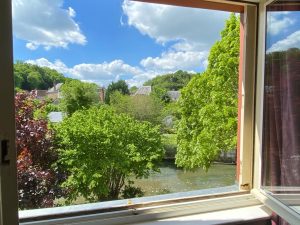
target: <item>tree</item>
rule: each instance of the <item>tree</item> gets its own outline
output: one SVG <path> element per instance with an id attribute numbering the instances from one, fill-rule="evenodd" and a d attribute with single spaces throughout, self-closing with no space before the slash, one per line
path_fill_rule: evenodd
<path id="1" fill-rule="evenodd" d="M 82 196 L 91 201 L 96 201 L 113 199 L 117 199 L 128 178 L 134 176 L 137 178 L 148 177 L 150 170 L 158 170 L 157 163 L 162 159 L 163 153 L 159 128 L 153 126 L 147 122 L 139 122 L 124 114 L 117 114 L 108 106 L 95 107 L 85 110 L 80 110 L 76 112 L 70 117 L 66 118 L 56 129 L 58 141 L 61 150 L 59 156 L 61 165 L 71 174 L 63 185 L 72 191 L 68 197 L 69 201 L 75 200 L 78 196 Z"/>
<path id="2" fill-rule="evenodd" d="M 110 104 L 110 98 L 111 94 L 115 92 L 115 91 L 119 91 L 121 94 L 125 95 L 129 95 L 130 93 L 127 83 L 123 80 L 120 80 L 116 82 L 112 82 L 108 87 L 105 94 L 105 103 Z"/>
<path id="3" fill-rule="evenodd" d="M 14 65 L 14 70 L 15 86 L 18 88 L 25 90 L 33 90 L 35 89 L 46 90 L 52 87 L 56 84 L 60 82 L 64 82 L 65 81 L 65 77 L 61 74 L 57 72 L 58 71 L 46 67 L 42 67 L 35 65 L 18 61 Z"/>
<path id="4" fill-rule="evenodd" d="M 68 114 L 69 115 L 73 114 L 74 112 L 81 109 L 88 108 L 97 103 L 99 103 L 98 87 L 96 84 L 92 83 L 88 83 L 82 82 L 78 80 L 68 80 L 62 85 L 61 90 L 62 98 L 60 103 L 62 110 Z"/>
<path id="5" fill-rule="evenodd" d="M 218 156 L 221 150 L 226 151 L 231 150 L 236 148 L 237 124 L 238 77 L 239 51 L 239 18 L 232 13 L 230 17 L 227 21 L 225 28 L 221 33 L 221 40 L 216 42 L 211 49 L 208 60 L 209 62 L 207 70 L 200 75 L 194 77 L 182 91 L 182 95 L 179 104 L 180 105 L 181 119 L 178 126 L 178 149 L 176 157 L 176 164 L 179 166 L 192 169 L 200 166 L 207 170 L 216 157 Z"/>
<path id="6" fill-rule="evenodd" d="M 172 90 L 176 91 L 181 89 L 186 86 L 191 79 L 194 75 L 189 73 L 185 71 L 180 70 L 174 73 L 157 76 L 154 78 L 145 82 L 144 85 L 147 86 L 152 86 L 152 88 L 156 88 L 161 89 L 168 91 L 172 91 Z"/>
<path id="7" fill-rule="evenodd" d="M 135 94 L 138 89 L 138 87 L 134 86 L 133 86 L 129 89 L 130 93 L 131 94 Z"/>
<path id="8" fill-rule="evenodd" d="M 43 102 L 39 102 L 35 99 L 35 95 L 32 93 L 21 92 L 16 94 L 15 98 L 16 118 L 16 136 L 18 183 L 19 205 L 21 209 L 39 208 L 46 207 L 53 207 L 55 198 L 61 197 L 64 193 L 63 190 L 59 187 L 61 182 L 64 180 L 64 173 L 59 172 L 51 166 L 57 161 L 57 154 L 53 147 L 53 131 L 48 128 L 47 120 L 34 118 L 34 111 L 37 109 L 41 109 L 45 106 Z"/>
<path id="9" fill-rule="evenodd" d="M 163 102 L 164 103 L 170 103 L 171 99 L 167 92 L 167 89 L 162 88 L 158 86 L 154 86 L 153 88 L 152 86 L 152 91 L 150 95 L 155 98 Z"/>
<path id="10" fill-rule="evenodd" d="M 42 78 L 40 74 L 37 72 L 35 71 L 33 71 L 29 73 L 27 77 L 27 81 L 29 84 L 30 90 L 32 90 L 36 88 L 41 86 L 42 82 Z"/>
<path id="11" fill-rule="evenodd" d="M 140 121 L 147 121 L 157 125 L 162 123 L 161 122 L 162 118 L 161 117 L 161 113 L 163 109 L 163 105 L 161 101 L 158 99 L 152 96 L 140 95 L 130 96 L 126 95 L 122 95 L 120 92 L 116 91 L 111 95 L 110 100 L 111 104 L 115 109 L 117 113 L 125 113 Z"/>

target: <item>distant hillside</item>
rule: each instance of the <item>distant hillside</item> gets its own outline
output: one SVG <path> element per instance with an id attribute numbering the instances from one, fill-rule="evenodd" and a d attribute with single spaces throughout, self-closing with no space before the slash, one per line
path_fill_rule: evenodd
<path id="1" fill-rule="evenodd" d="M 64 81 L 69 78 L 65 78 L 61 73 L 59 73 L 55 70 L 46 67 L 42 67 L 22 62 L 18 62 L 14 64 L 14 71 L 15 87 L 18 88 L 25 90 L 32 90 L 37 89 L 42 90 L 46 90 L 52 87 L 56 84 Z"/>
<path id="2" fill-rule="evenodd" d="M 144 85 L 145 86 L 151 86 L 155 88 L 162 88 L 167 90 L 168 91 L 176 91 L 181 89 L 185 86 L 187 85 L 187 84 L 195 74 L 191 74 L 185 71 L 180 70 L 176 72 L 175 73 L 158 76 L 152 79 L 145 82 Z"/>

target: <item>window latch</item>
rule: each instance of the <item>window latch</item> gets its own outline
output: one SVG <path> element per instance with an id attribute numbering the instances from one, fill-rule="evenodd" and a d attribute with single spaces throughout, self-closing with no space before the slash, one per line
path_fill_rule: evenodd
<path id="1" fill-rule="evenodd" d="M 6 158 L 8 158 L 8 156 L 9 140 L 1 140 L 1 160 L 0 164 L 3 165 L 8 165 L 10 164 L 10 160 Z"/>

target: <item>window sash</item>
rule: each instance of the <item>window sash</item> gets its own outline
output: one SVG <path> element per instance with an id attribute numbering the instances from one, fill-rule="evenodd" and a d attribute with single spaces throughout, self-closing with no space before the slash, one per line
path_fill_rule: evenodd
<path id="1" fill-rule="evenodd" d="M 62 217 L 57 216 L 40 218 L 37 219 L 33 217 L 21 219 L 20 225 L 44 225 L 65 224 L 80 223 L 80 225 L 102 224 L 109 225 L 117 225 L 126 223 L 127 224 L 131 224 L 135 223 L 168 218 L 211 212 L 219 210 L 224 210 L 252 206 L 258 206 L 262 204 L 251 194 L 247 193 L 241 194 L 233 196 L 224 195 L 223 197 L 217 197 L 206 199 L 190 202 L 173 203 L 162 206 L 147 206 L 139 208 L 130 208 L 121 211 L 104 213 L 96 213 L 88 215 L 80 214 Z M 42 209 L 45 210 L 52 210 L 50 209 Z"/>
<path id="2" fill-rule="evenodd" d="M 15 124 L 14 101 L 14 87 L 13 70 L 12 31 L 11 0 L 1 0 L 0 3 L 0 64 L 1 73 L 0 92 L 1 114 L 0 121 L 0 197 L 0 224 L 7 225 L 18 225 L 18 209 L 16 177 L 16 164 L 15 135 Z"/>
<path id="3" fill-rule="evenodd" d="M 240 159 L 242 163 L 240 165 L 239 185 L 242 190 L 251 190 L 253 177 L 252 173 L 253 159 L 253 148 L 251 143 L 253 143 L 254 105 L 255 70 L 256 44 L 256 20 L 252 20 L 256 17 L 256 4 L 252 3 L 247 4 L 239 2 L 237 3 L 232 2 L 227 4 L 228 6 L 233 5 L 243 6 L 245 18 L 244 29 L 243 44 L 241 53 L 241 57 L 243 61 L 240 70 L 240 77 L 242 74 L 241 97 L 242 95 L 241 110 L 241 118 L 240 141 L 241 145 Z M 12 48 L 11 8 L 11 0 L 2 0 L 0 3 L 0 28 L 5 36 L 1 37 L 0 45 L 2 50 L 1 53 L 0 67 L 2 70 L 3 77 L 0 83 L 0 98 L 1 102 L 5 102 L 7 106 L 7 110 L 3 111 L 0 126 L 0 130 L 8 134 L 10 143 L 15 143 L 14 112 L 14 92 Z M 2 219 L 1 224 L 6 225 L 18 225 L 17 191 L 16 182 L 16 167 L 15 163 L 11 163 L 6 167 L 1 165 L 0 177 L 1 185 L 1 200 L 0 204 L 1 210 L 0 218 Z M 9 158 L 11 162 L 16 162 L 16 153 L 14 145 L 11 145 Z M 226 209 L 234 206 L 228 203 Z M 211 210 L 218 210 L 216 204 Z M 175 209 L 174 214 L 179 215 Z M 191 205 L 194 203 L 190 202 L 187 204 Z M 167 206 L 172 208 L 173 204 Z M 211 0 L 212 7 L 214 5 Z M 207 201 L 203 199 L 201 202 Z M 220 2 L 216 0 L 215 2 Z M 234 198 L 239 198 L 235 196 Z"/>
<path id="4" fill-rule="evenodd" d="M 264 93 L 265 62 L 265 54 L 266 42 L 265 44 L 266 36 L 266 7 L 270 4 L 276 0 L 261 0 L 259 5 L 258 28 L 257 58 L 256 93 L 255 125 L 254 136 L 255 134 L 254 141 L 255 139 L 254 148 L 254 160 L 253 183 L 253 188 L 251 191 L 252 194 L 261 201 L 264 205 L 268 207 L 282 218 L 291 224 L 298 224 L 300 220 L 300 215 L 293 210 L 289 207 L 285 205 L 262 189 L 261 183 L 262 165 L 262 148 L 263 126 L 263 115 Z"/>

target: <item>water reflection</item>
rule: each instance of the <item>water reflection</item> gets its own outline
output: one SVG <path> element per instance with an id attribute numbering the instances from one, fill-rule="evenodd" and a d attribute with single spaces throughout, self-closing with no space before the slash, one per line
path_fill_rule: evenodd
<path id="1" fill-rule="evenodd" d="M 135 185 L 141 188 L 145 192 L 145 196 L 149 196 L 161 194 L 181 192 L 196 190 L 219 187 L 229 186 L 235 184 L 236 165 L 213 164 L 207 173 L 202 169 L 198 169 L 194 171 L 187 171 L 177 168 L 172 161 L 164 161 L 160 168 L 161 172 L 159 173 L 152 173 L 149 178 L 145 179 L 141 179 L 135 180 Z"/>

